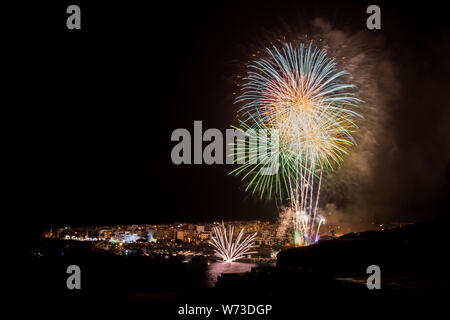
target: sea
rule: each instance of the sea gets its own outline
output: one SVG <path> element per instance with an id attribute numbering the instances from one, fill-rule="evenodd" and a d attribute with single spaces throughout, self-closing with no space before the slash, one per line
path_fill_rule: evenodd
<path id="1" fill-rule="evenodd" d="M 250 272 L 252 268 L 262 265 L 255 263 L 236 262 L 230 263 L 210 260 L 201 256 L 188 259 L 157 257 L 159 256 L 117 255 L 110 252 L 92 251 L 90 243 L 59 240 L 43 240 L 28 252 L 29 287 L 40 295 L 59 296 L 74 293 L 68 292 L 66 282 L 68 277 L 67 268 L 72 265 L 80 266 L 81 273 L 81 287 L 80 294 L 93 297 L 100 296 L 120 300 L 126 297 L 145 295 L 170 295 L 198 293 L 214 287 L 219 277 L 225 273 L 241 273 Z"/>

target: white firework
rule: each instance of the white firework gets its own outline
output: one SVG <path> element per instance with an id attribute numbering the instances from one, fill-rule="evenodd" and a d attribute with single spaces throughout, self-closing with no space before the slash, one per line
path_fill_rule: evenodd
<path id="1" fill-rule="evenodd" d="M 242 258 L 246 255 L 256 253 L 256 252 L 250 250 L 255 247 L 254 245 L 254 239 L 257 233 L 248 236 L 242 240 L 244 229 L 242 228 L 234 241 L 233 239 L 234 231 L 234 227 L 228 225 L 228 231 L 223 222 L 222 223 L 221 227 L 214 227 L 213 229 L 215 234 L 209 242 L 215 249 L 215 252 L 218 257 L 222 258 L 224 262 L 232 262 L 235 260 Z"/>

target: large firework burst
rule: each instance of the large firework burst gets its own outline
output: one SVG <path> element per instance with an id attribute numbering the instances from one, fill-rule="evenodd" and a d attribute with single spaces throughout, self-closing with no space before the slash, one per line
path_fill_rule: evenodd
<path id="1" fill-rule="evenodd" d="M 267 49 L 267 57 L 251 63 L 240 94 L 235 102 L 244 104 L 239 112 L 244 116 L 243 129 L 247 128 L 270 130 L 278 134 L 278 150 L 274 152 L 279 160 L 279 169 L 276 174 L 269 176 L 262 174 L 254 167 L 262 165 L 246 162 L 233 172 L 237 174 L 244 173 L 243 179 L 248 181 L 247 189 L 253 186 L 253 190 L 271 196 L 272 192 L 279 193 L 282 199 L 283 190 L 290 202 L 294 218 L 295 240 L 296 245 L 307 245 L 318 241 L 318 228 L 324 219 L 316 216 L 323 170 L 333 168 L 333 165 L 341 163 L 344 155 L 348 153 L 348 149 L 354 142 L 351 134 L 356 126 L 354 121 L 358 114 L 354 110 L 359 101 L 352 93 L 354 86 L 345 82 L 346 72 L 338 69 L 337 62 L 323 49 L 319 49 L 312 44 L 295 47 L 291 44 L 287 44 L 280 48 Z M 259 141 L 259 143 L 269 143 L 272 141 Z"/>
<path id="2" fill-rule="evenodd" d="M 228 225 L 228 231 L 223 222 L 222 223 L 221 227 L 213 227 L 214 235 L 209 243 L 215 248 L 215 252 L 217 256 L 221 258 L 226 262 L 232 262 L 236 260 L 244 257 L 245 255 L 255 253 L 250 250 L 254 247 L 254 239 L 257 233 L 252 234 L 244 239 L 242 239 L 244 231 L 244 229 L 241 230 L 235 239 L 233 239 L 234 233 L 234 227 Z"/>

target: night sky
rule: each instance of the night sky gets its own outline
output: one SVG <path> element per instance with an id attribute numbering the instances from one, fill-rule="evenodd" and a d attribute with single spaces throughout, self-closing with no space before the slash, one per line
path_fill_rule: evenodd
<path id="1" fill-rule="evenodd" d="M 336 27 L 350 33 L 366 29 L 366 8 L 373 2 L 297 1 L 232 1 L 173 3 L 164 5 L 102 1 L 78 1 L 40 5 L 33 9 L 43 14 L 27 19 L 32 10 L 23 17 L 35 26 L 24 30 L 24 36 L 16 39 L 21 48 L 17 82 L 22 89 L 17 97 L 17 136 L 20 136 L 17 179 L 21 196 L 17 210 L 26 214 L 29 228 L 40 231 L 54 226 L 153 223 L 167 221 L 202 221 L 240 219 L 276 219 L 277 211 L 275 201 L 260 201 L 245 192 L 239 178 L 226 175 L 233 167 L 224 165 L 173 165 L 169 154 L 175 144 L 169 140 L 175 128 L 186 128 L 193 133 L 193 120 L 202 120 L 204 128 L 217 128 L 223 131 L 235 122 L 236 107 L 233 103 L 233 77 L 240 72 L 240 65 L 249 58 L 252 49 L 272 32 L 307 25 L 315 18 L 321 17 Z M 393 66 L 396 96 L 388 101 L 385 128 L 373 167 L 375 178 L 365 190 L 369 204 L 380 209 L 374 215 L 377 219 L 406 220 L 422 220 L 432 216 L 445 214 L 448 209 L 449 165 L 449 104 L 450 38 L 448 18 L 440 3 L 427 2 L 428 7 L 403 0 L 395 5 L 378 1 L 382 12 L 382 29 L 374 32 L 383 39 L 385 52 Z M 68 31 L 65 26 L 65 7 L 74 3 L 80 4 L 82 12 L 82 31 Z"/>

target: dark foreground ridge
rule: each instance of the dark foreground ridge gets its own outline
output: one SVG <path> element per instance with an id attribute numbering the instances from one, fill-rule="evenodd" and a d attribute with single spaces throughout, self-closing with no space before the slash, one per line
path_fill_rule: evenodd
<path id="1" fill-rule="evenodd" d="M 441 276 L 448 270 L 447 248 L 448 240 L 448 219 L 438 219 L 381 231 L 370 231 L 347 234 L 337 239 L 320 242 L 319 244 L 301 248 L 295 248 L 279 252 L 277 259 L 277 266 L 281 268 L 300 267 L 334 277 L 367 277 L 366 268 L 370 265 L 378 265 L 381 269 L 384 279 L 396 277 L 430 280 L 439 288 L 443 280 Z M 416 288 L 425 290 L 432 289 L 428 287 Z M 407 290 L 412 288 L 406 287 L 401 289 Z"/>

